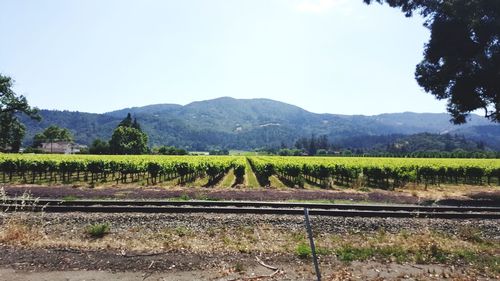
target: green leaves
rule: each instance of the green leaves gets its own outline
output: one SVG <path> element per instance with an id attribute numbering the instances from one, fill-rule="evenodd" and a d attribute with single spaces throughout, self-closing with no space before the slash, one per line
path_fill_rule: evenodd
<path id="1" fill-rule="evenodd" d="M 112 154 L 143 154 L 148 153 L 149 149 L 147 145 L 148 139 L 147 135 L 141 131 L 137 129 L 130 127 L 122 126 L 118 126 L 114 131 L 110 141 L 110 150 Z"/>
<path id="2" fill-rule="evenodd" d="M 415 77 L 420 86 L 440 100 L 444 99 L 448 101 L 447 111 L 452 115 L 452 121 L 457 124 L 466 123 L 468 115 L 475 110 L 483 110 L 485 116 L 494 122 L 500 122 L 500 1 L 495 0 L 363 0 L 368 4 L 373 2 L 386 3 L 393 7 L 401 8 L 406 16 L 411 16 L 413 12 L 418 12 L 426 18 L 425 25 L 431 32 L 430 40 L 426 45 L 422 62 L 416 66 Z"/>
<path id="3" fill-rule="evenodd" d="M 18 113 L 23 113 L 35 120 L 40 120 L 40 117 L 36 108 L 31 108 L 28 104 L 26 98 L 23 96 L 17 96 L 11 89 L 13 82 L 11 78 L 0 74 L 0 151 L 8 151 L 15 152 L 19 151 L 20 145 L 25 133 L 25 129 L 24 125 L 20 123 L 16 115 Z"/>

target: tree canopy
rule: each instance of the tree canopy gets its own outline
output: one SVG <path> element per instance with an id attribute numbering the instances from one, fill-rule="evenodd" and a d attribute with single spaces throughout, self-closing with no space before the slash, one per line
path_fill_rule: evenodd
<path id="1" fill-rule="evenodd" d="M 39 133 L 34 136 L 33 147 L 38 147 L 43 143 L 63 141 L 73 141 L 73 136 L 69 130 L 65 128 L 61 128 L 55 125 L 50 125 L 52 126 L 47 127 L 43 132 Z"/>
<path id="2" fill-rule="evenodd" d="M 147 145 L 148 141 L 148 137 L 140 128 L 140 126 L 136 119 L 132 120 L 130 112 L 125 119 L 121 121 L 117 127 L 114 131 L 110 141 L 109 142 L 109 151 L 113 154 L 143 154 L 148 153 L 149 149 Z"/>
<path id="3" fill-rule="evenodd" d="M 373 2 L 384 3 L 399 8 L 409 17 L 415 12 L 420 13 L 426 20 L 424 25 L 429 28 L 431 32 L 430 41 L 425 45 L 424 58 L 416 67 L 415 76 L 418 83 L 426 92 L 430 93 L 440 100 L 448 100 L 447 110 L 451 114 L 453 122 L 457 124 L 466 123 L 468 114 L 476 110 L 483 110 L 485 117 L 494 122 L 500 122 L 500 0 L 362 0 L 368 4 Z"/>
<path id="4" fill-rule="evenodd" d="M 17 96 L 12 89 L 13 81 L 10 77 L 4 76 L 0 74 L 0 151 L 7 151 L 15 152 L 19 151 L 20 146 L 25 133 L 25 127 L 18 119 L 17 114 L 25 114 L 31 118 L 37 120 L 41 119 L 36 108 L 31 108 L 28 104 L 27 100 L 23 95 Z"/>
<path id="5" fill-rule="evenodd" d="M 110 152 L 109 143 L 106 141 L 99 139 L 95 139 L 89 148 L 89 153 L 92 154 L 109 154 Z"/>
<path id="6" fill-rule="evenodd" d="M 148 152 L 147 144 L 148 140 L 147 135 L 141 131 L 137 129 L 129 127 L 120 126 L 114 130 L 113 134 L 109 143 L 111 154 L 144 154 Z"/>

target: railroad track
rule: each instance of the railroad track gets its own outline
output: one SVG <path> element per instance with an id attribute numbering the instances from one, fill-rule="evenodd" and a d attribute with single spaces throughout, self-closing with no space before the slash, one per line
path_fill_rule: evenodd
<path id="1" fill-rule="evenodd" d="M 288 202 L 264 202 L 242 201 L 182 201 L 148 200 L 66 200 L 50 199 L 26 200 L 13 198 L 1 201 L 0 208 L 4 211 L 10 211 L 19 210 L 39 212 L 82 212 L 105 213 L 129 213 L 133 212 L 148 213 L 209 213 L 232 214 L 263 214 L 286 215 L 303 215 L 305 207 L 311 215 L 324 216 L 357 217 L 394 217 L 460 219 L 500 219 L 500 207 L 466 207 L 444 206 L 395 205 L 335 204 L 302 203 Z"/>

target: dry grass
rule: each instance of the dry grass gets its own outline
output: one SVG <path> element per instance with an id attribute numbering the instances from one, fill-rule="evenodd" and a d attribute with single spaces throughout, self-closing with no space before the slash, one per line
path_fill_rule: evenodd
<path id="1" fill-rule="evenodd" d="M 200 254 L 216 253 L 229 255 L 242 253 L 257 254 L 293 254 L 299 256 L 308 256 L 308 242 L 304 231 L 285 229 L 266 224 L 260 224 L 256 226 L 247 226 L 195 229 L 181 225 L 175 227 L 151 228 L 146 224 L 133 226 L 119 225 L 114 224 L 109 234 L 99 239 L 93 239 L 87 234 L 88 224 L 84 222 L 76 223 L 45 223 L 43 217 L 37 218 L 29 217 L 26 212 L 16 214 L 3 214 L 3 220 L 0 220 L 0 243 L 11 245 L 20 245 L 24 247 L 45 248 L 68 248 L 86 250 L 99 250 L 106 249 L 118 252 L 144 252 L 153 253 L 173 251 L 187 251 Z M 426 228 L 412 234 L 403 230 L 397 233 L 385 233 L 387 232 L 338 234 L 316 231 L 315 242 L 320 255 L 334 256 L 345 262 L 372 260 L 383 262 L 434 264 L 471 264 L 475 267 L 498 274 L 500 270 L 500 243 L 496 241 L 485 241 L 473 226 L 467 226 L 454 235 L 439 233 Z"/>
<path id="2" fill-rule="evenodd" d="M 485 185 L 481 186 L 467 185 L 459 185 L 441 184 L 440 186 L 434 185 L 430 185 L 426 188 L 424 184 L 418 185 L 410 183 L 404 187 L 395 189 L 395 192 L 406 194 L 416 197 L 420 197 L 428 199 L 437 200 L 444 199 L 452 197 L 459 198 L 467 198 L 467 194 L 482 192 L 494 192 L 500 190 L 500 186 L 493 185 L 491 186 Z"/>
<path id="3" fill-rule="evenodd" d="M 23 245 L 28 246 L 32 245 L 34 241 L 44 240 L 44 236 L 40 228 L 34 227 L 28 224 L 24 219 L 20 218 L 16 218 L 12 219 L 8 219 L 3 222 L 2 227 L 0 231 L 0 243 L 15 245 Z"/>

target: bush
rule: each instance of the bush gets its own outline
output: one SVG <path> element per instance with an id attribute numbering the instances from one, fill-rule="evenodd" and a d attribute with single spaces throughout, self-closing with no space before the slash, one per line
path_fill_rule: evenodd
<path id="1" fill-rule="evenodd" d="M 101 238 L 105 235 L 109 233 L 110 229 L 110 225 L 107 223 L 99 223 L 97 224 L 93 224 L 87 227 L 87 231 L 86 229 L 87 234 L 94 238 Z"/>

